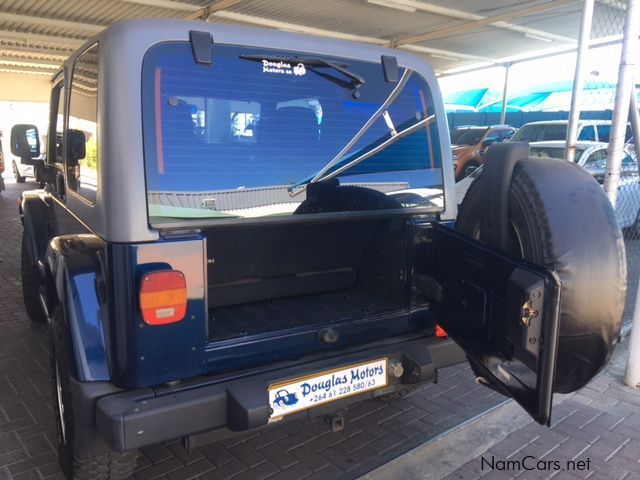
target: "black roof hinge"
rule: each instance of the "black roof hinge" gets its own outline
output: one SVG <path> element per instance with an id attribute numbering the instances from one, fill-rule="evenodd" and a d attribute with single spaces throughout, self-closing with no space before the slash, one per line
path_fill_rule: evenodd
<path id="1" fill-rule="evenodd" d="M 213 38 L 210 32 L 196 31 L 192 30 L 188 32 L 194 58 L 197 64 L 212 64 L 213 50 Z"/>
<path id="2" fill-rule="evenodd" d="M 398 67 L 397 58 L 394 56 L 381 55 L 381 61 L 386 82 L 389 83 L 397 83 L 399 79 L 398 72 Z"/>

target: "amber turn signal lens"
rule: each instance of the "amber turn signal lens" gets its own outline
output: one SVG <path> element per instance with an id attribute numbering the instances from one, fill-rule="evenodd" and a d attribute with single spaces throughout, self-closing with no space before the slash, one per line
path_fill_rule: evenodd
<path id="1" fill-rule="evenodd" d="M 187 304 L 187 295 L 186 280 L 182 272 L 175 270 L 167 270 L 148 273 L 142 277 L 140 287 L 140 304 L 143 320 L 150 325 L 163 325 L 181 321 L 186 316 Z"/>
<path id="2" fill-rule="evenodd" d="M 448 336 L 447 332 L 439 325 L 436 325 L 435 328 L 435 336 L 438 338 L 447 338 Z"/>

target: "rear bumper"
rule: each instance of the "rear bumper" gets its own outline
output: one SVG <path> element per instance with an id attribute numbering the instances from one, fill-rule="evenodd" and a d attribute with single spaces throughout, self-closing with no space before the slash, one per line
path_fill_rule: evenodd
<path id="1" fill-rule="evenodd" d="M 150 388 L 116 393 L 99 398 L 96 405 L 96 426 L 102 437 L 111 448 L 117 451 L 124 451 L 167 440 L 225 427 L 233 431 L 241 431 L 267 425 L 270 416 L 267 392 L 268 385 L 290 378 L 383 357 L 402 361 L 405 373 L 399 378 L 389 378 L 389 386 L 382 391 L 371 391 L 317 407 L 327 411 L 327 407 L 334 410 L 342 409 L 351 404 L 394 390 L 394 386 L 433 382 L 437 379 L 437 369 L 465 361 L 466 357 L 462 351 L 453 341 L 431 338 L 419 338 L 340 355 L 293 366 L 289 366 L 254 375 L 245 376 L 231 381 L 217 378 L 212 381 L 204 377 L 201 383 L 159 391 Z M 306 415 L 304 411 L 286 417 L 284 421 Z"/>

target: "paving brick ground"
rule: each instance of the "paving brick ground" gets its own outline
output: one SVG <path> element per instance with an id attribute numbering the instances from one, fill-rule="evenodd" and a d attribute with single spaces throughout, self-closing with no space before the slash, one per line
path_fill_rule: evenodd
<path id="1" fill-rule="evenodd" d="M 591 479 L 614 480 L 640 480 L 640 389 L 631 389 L 622 383 L 627 352 L 625 342 L 618 351 L 609 367 L 585 387 L 554 408 L 551 428 L 543 427 L 532 422 L 508 435 L 505 439 L 489 448 L 479 456 L 470 460 L 445 479 L 450 480 L 554 479 L 559 480 Z M 490 468 L 492 460 L 506 463 L 494 463 L 496 468 Z"/>
<path id="2" fill-rule="evenodd" d="M 474 383 L 467 365 L 447 368 L 441 372 L 439 384 L 421 388 L 406 398 L 389 402 L 381 400 L 369 401 L 350 410 L 347 415 L 348 424 L 343 432 L 332 433 L 322 421 L 300 421 L 276 425 L 261 431 L 202 446 L 186 454 L 180 442 L 164 443 L 144 449 L 134 477 L 141 480 L 164 478 L 173 480 L 194 478 L 247 480 L 252 479 L 310 479 L 355 478 L 402 454 L 433 437 L 503 401 L 502 397 Z M 26 187 L 7 183 L 7 189 L 0 197 L 0 365 L 0 480 L 11 478 L 19 479 L 62 478 L 54 453 L 55 437 L 48 371 L 47 333 L 45 326 L 30 324 L 23 309 L 21 293 L 19 250 L 22 228 L 16 212 L 15 200 Z M 638 445 L 629 442 L 623 446 L 625 453 Z"/>

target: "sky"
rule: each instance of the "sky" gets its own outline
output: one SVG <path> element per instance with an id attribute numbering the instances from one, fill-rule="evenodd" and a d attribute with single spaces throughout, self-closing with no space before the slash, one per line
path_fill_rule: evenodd
<path id="1" fill-rule="evenodd" d="M 575 74 L 576 52 L 524 62 L 516 63 L 510 67 L 509 75 L 508 96 L 515 95 L 521 92 L 530 91 L 549 83 L 560 82 L 572 82 Z M 482 70 L 465 73 L 442 76 L 439 80 L 444 96 L 450 93 L 465 90 L 470 88 L 483 88 L 487 87 L 495 90 L 500 96 L 503 88 L 505 71 L 504 67 L 492 67 Z M 601 83 L 616 83 L 621 51 L 621 46 L 619 44 L 609 46 L 590 49 L 586 56 L 585 81 Z M 598 95 L 597 98 L 584 97 L 584 102 L 596 104 L 600 107 L 605 107 L 609 102 L 612 109 L 613 95 Z M 556 109 L 569 110 L 570 93 L 557 103 Z M 640 83 L 640 64 L 638 64 L 636 77 Z"/>

